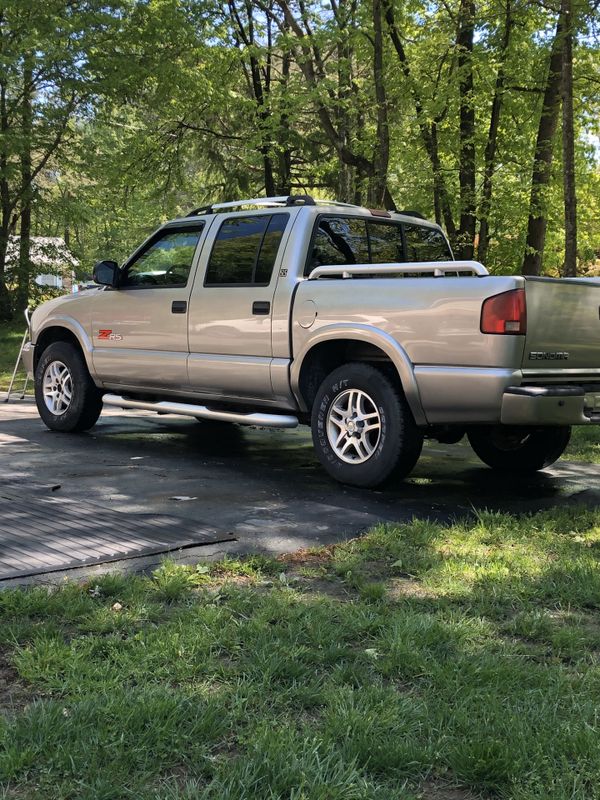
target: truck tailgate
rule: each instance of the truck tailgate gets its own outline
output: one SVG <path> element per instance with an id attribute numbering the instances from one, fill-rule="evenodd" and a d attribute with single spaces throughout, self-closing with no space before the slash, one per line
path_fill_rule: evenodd
<path id="1" fill-rule="evenodd" d="M 523 370 L 555 371 L 559 369 L 588 371 L 600 369 L 600 280 L 573 279 L 527 278 L 525 283 L 527 310 L 527 330 L 523 360 Z"/>

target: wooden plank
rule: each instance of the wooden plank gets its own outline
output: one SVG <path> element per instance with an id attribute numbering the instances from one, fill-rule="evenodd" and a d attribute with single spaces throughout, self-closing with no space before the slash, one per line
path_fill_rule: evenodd
<path id="1" fill-rule="evenodd" d="M 35 492 L 24 496 L 23 486 L 5 485 L 0 490 L 0 581 L 24 576 L 69 569 L 159 553 L 194 545 L 204 545 L 229 540 L 233 537 L 193 520 L 165 515 L 131 514 L 109 510 L 91 502 L 73 500 Z"/>

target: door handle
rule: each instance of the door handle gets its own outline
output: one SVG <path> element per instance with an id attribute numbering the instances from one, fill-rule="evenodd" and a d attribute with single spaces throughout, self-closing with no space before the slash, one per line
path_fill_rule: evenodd
<path id="1" fill-rule="evenodd" d="M 176 300 L 172 302 L 171 310 L 173 314 L 185 314 L 187 311 L 187 301 Z"/>
<path id="2" fill-rule="evenodd" d="M 270 312 L 270 301 L 255 301 L 252 306 L 252 311 L 253 315 L 268 315 Z"/>

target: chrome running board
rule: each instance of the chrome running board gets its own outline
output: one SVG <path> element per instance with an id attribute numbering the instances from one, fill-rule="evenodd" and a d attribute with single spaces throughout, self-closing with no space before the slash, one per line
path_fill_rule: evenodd
<path id="1" fill-rule="evenodd" d="M 112 394 L 105 394 L 103 398 L 104 405 L 119 407 L 125 409 L 136 409 L 153 411 L 162 414 L 174 414 L 194 417 L 203 419 L 257 426 L 280 428 L 294 428 L 298 426 L 298 420 L 295 416 L 269 413 L 245 413 L 233 411 L 217 410 L 194 404 L 169 401 L 152 402 L 126 398 Z"/>

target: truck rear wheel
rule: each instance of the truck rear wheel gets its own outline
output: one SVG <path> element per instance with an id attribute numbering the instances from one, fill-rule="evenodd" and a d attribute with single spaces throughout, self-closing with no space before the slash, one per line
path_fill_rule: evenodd
<path id="1" fill-rule="evenodd" d="M 571 433 L 571 427 L 557 427 L 535 428 L 511 426 L 483 426 L 469 430 L 468 436 L 471 446 L 479 458 L 490 467 L 499 470 L 523 473 L 541 470 L 558 460 L 568 445 Z"/>
<path id="2" fill-rule="evenodd" d="M 413 469 L 421 453 L 423 436 L 417 427 L 404 397 L 380 370 L 364 363 L 348 363 L 334 370 L 321 383 L 313 405 L 311 422 L 313 442 L 318 458 L 331 476 L 342 483 L 363 487 L 374 487 L 380 485 L 393 473 L 398 477 L 404 477 Z"/>
<path id="3" fill-rule="evenodd" d="M 75 346 L 68 342 L 55 342 L 47 347 L 42 353 L 35 371 L 35 395 L 38 411 L 46 426 L 52 430 L 67 432 L 86 431 L 95 424 L 102 410 L 102 394 L 92 381 L 82 354 Z"/>

